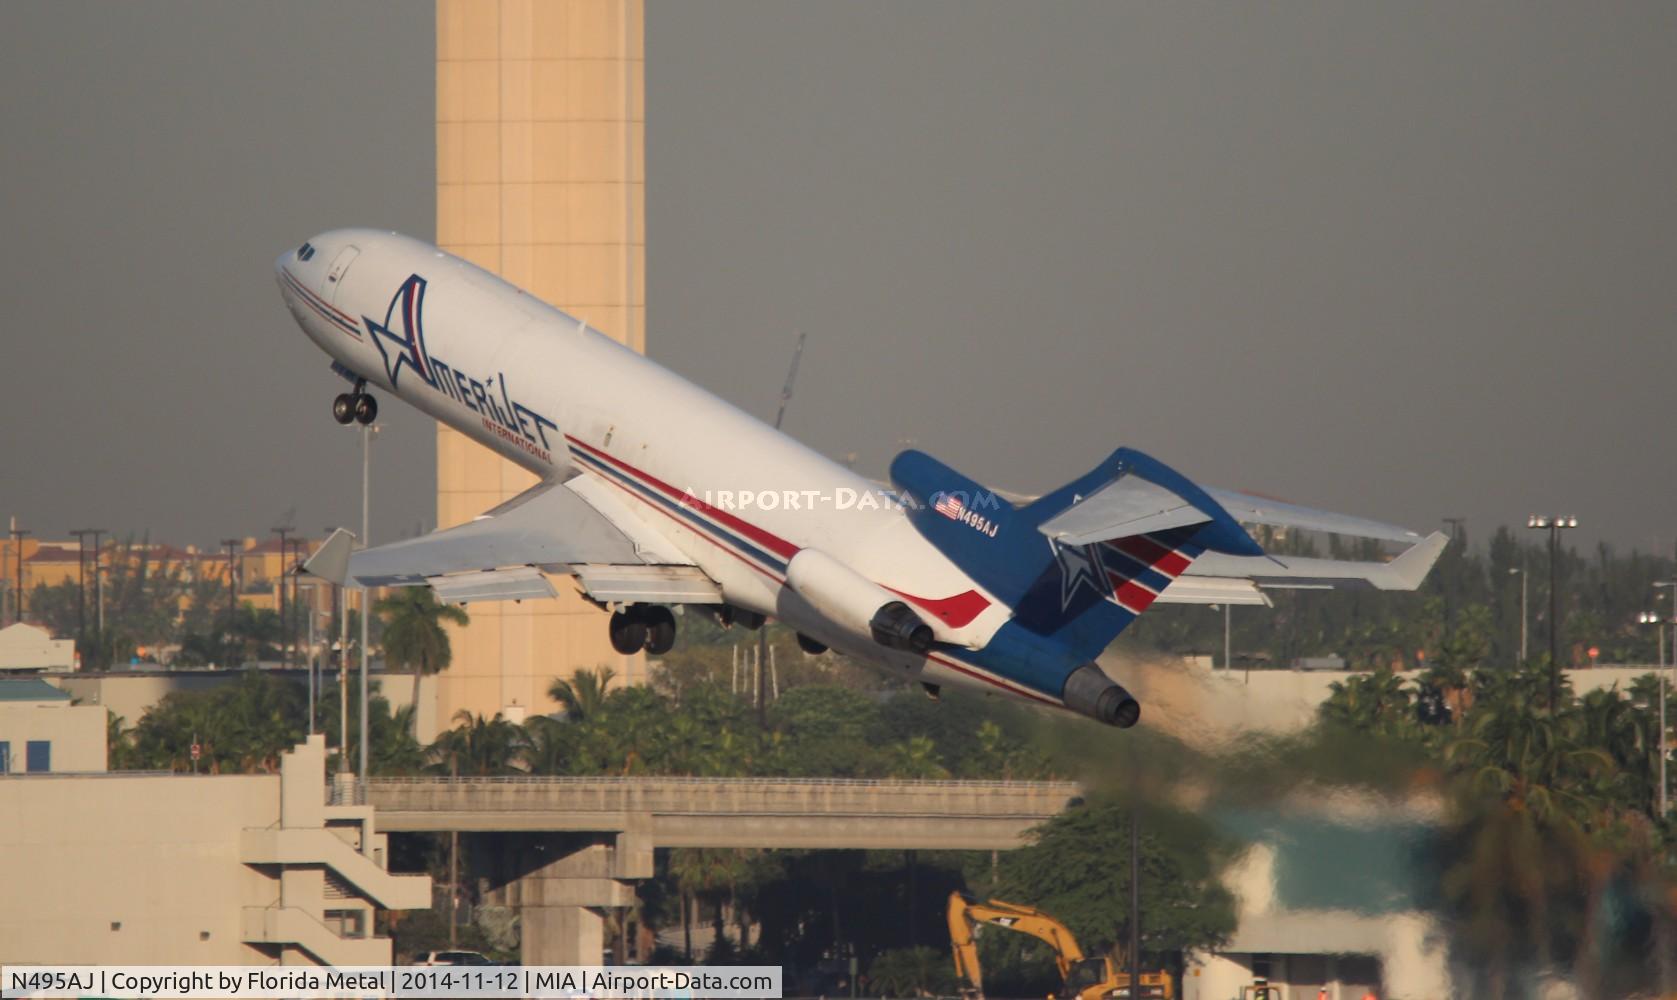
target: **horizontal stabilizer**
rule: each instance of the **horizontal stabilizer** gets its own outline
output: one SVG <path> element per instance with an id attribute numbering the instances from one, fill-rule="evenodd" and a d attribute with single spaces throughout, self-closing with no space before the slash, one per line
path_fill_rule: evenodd
<path id="1" fill-rule="evenodd" d="M 1282 527 L 1390 541 L 1415 542 L 1422 538 L 1417 532 L 1377 521 L 1315 509 L 1228 490 L 1207 487 L 1205 491 L 1238 521 L 1243 523 Z"/>
<path id="2" fill-rule="evenodd" d="M 1107 539 L 1143 534 L 1204 523 L 1211 517 L 1168 489 L 1136 476 L 1123 476 L 1107 486 L 1078 501 L 1067 510 L 1043 523 L 1039 530 L 1050 537 L 1069 545 L 1084 545 Z"/>
<path id="3" fill-rule="evenodd" d="M 1418 588 L 1449 543 L 1448 535 L 1436 532 L 1387 562 L 1368 562 L 1274 555 L 1259 557 L 1240 557 L 1208 552 L 1187 569 L 1186 579 L 1201 576 L 1246 579 L 1264 589 L 1350 589 L 1365 588 L 1390 591 L 1411 591 Z"/>

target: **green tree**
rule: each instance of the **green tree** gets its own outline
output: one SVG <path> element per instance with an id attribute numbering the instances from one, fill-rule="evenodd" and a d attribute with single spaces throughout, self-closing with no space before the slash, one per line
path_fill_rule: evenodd
<path id="1" fill-rule="evenodd" d="M 462 710 L 454 716 L 455 728 L 441 734 L 428 750 L 435 767 L 445 774 L 464 776 L 493 776 L 519 773 L 525 744 L 524 730 L 497 714 L 491 719 Z"/>
<path id="2" fill-rule="evenodd" d="M 873 995 L 884 997 L 921 997 L 946 996 L 954 994 L 958 986 L 949 955 L 928 946 L 887 950 L 880 954 L 869 968 L 868 974 Z"/>
<path id="3" fill-rule="evenodd" d="M 1115 800 L 1099 799 L 1068 810 L 1033 831 L 1030 846 L 1004 855 L 1000 861 L 998 898 L 1034 905 L 1054 915 L 1071 929 L 1088 955 L 1106 953 L 1121 959 L 1129 923 L 1131 811 Z M 1222 864 L 1232 858 L 1234 846 L 1197 817 L 1170 810 L 1148 810 L 1141 820 L 1140 862 L 1145 875 L 1141 887 L 1143 960 L 1153 965 L 1168 955 L 1220 945 L 1235 929 L 1235 900 L 1218 878 Z"/>
<path id="4" fill-rule="evenodd" d="M 167 695 L 147 713 L 131 732 L 132 751 L 123 751 L 125 762 L 136 768 L 217 773 L 276 773 L 281 754 L 303 739 L 306 693 L 296 684 L 254 671 L 242 675 L 236 683 L 206 692 L 178 692 Z M 201 746 L 200 759 L 194 763 L 189 752 L 195 741 Z"/>
<path id="5" fill-rule="evenodd" d="M 385 622 L 382 642 L 386 666 L 413 671 L 412 705 L 418 705 L 421 678 L 447 669 L 452 660 L 452 648 L 444 622 L 464 626 L 469 623 L 469 617 L 462 607 L 439 602 L 430 587 L 400 587 L 376 604 L 375 609 Z"/>
<path id="6" fill-rule="evenodd" d="M 598 715 L 604 706 L 609 694 L 610 684 L 616 673 L 610 668 L 602 665 L 595 669 L 579 668 L 569 681 L 557 678 L 553 680 L 548 689 L 549 697 L 559 703 L 568 720 L 580 723 Z"/>

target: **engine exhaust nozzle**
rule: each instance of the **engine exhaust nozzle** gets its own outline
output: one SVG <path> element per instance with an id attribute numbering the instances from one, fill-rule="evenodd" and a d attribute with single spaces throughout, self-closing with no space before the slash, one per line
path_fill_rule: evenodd
<path id="1" fill-rule="evenodd" d="M 1139 702 L 1122 686 L 1113 681 L 1096 664 L 1090 663 L 1078 668 L 1067 677 L 1063 689 L 1062 698 L 1067 707 L 1105 724 L 1128 729 L 1135 725 L 1139 719 L 1141 708 Z"/>
<path id="2" fill-rule="evenodd" d="M 891 601 L 880 607 L 872 617 L 869 623 L 871 634 L 875 641 L 889 647 L 924 654 L 932 647 L 934 637 L 932 630 L 921 618 L 902 601 Z"/>

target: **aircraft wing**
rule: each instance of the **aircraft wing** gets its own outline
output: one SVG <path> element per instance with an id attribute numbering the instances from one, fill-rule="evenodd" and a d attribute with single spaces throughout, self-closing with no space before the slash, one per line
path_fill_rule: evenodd
<path id="1" fill-rule="evenodd" d="M 601 603 L 720 603 L 721 588 L 664 538 L 628 513 L 616 498 L 581 479 L 570 482 L 543 482 L 467 523 L 420 537 L 361 550 L 352 550 L 354 536 L 340 528 L 303 566 L 302 571 L 340 583 L 347 579 L 366 587 L 431 586 L 444 601 L 518 600 L 556 595 L 547 574 L 573 576 L 584 593 Z"/>

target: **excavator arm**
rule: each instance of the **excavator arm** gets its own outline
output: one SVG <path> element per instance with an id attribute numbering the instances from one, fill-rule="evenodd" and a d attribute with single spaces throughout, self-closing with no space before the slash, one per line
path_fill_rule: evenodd
<path id="1" fill-rule="evenodd" d="M 1054 953 L 1056 965 L 1063 981 L 1084 957 L 1080 947 L 1070 929 L 1054 918 L 1032 907 L 995 900 L 981 901 L 960 892 L 953 892 L 950 897 L 947 914 L 957 975 L 969 981 L 976 990 L 982 991 L 982 972 L 977 954 L 973 931 L 977 924 L 988 924 L 1032 936 L 1047 943 Z"/>

